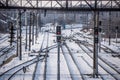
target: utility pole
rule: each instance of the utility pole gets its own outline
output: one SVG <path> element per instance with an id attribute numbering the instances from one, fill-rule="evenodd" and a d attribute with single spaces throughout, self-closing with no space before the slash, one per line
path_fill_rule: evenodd
<path id="1" fill-rule="evenodd" d="M 110 32 L 111 26 L 111 10 L 109 13 L 109 24 L 108 29 L 109 33 L 108 31 L 109 37 L 109 45 L 111 45 L 111 30 Z M 112 4 L 113 4 L 111 0 L 111 7 L 112 9 Z"/>
<path id="2" fill-rule="evenodd" d="M 97 7 L 97 0 L 95 0 L 95 5 L 94 18 L 94 49 L 93 62 L 93 76 L 94 78 L 98 77 L 98 15 L 99 13 L 100 12 L 96 11 Z"/>
<path id="3" fill-rule="evenodd" d="M 27 23 L 27 12 L 25 12 L 25 20 L 26 32 L 26 41 L 25 50 L 27 50 L 27 36 L 28 38 L 27 33 L 28 33 L 27 30 L 28 29 L 27 26 L 28 28 Z"/>
<path id="4" fill-rule="evenodd" d="M 101 52 L 101 38 L 102 40 L 101 32 L 102 30 L 99 26 L 99 52 Z M 100 23 L 100 22 L 99 21 L 99 23 Z"/>
<path id="5" fill-rule="evenodd" d="M 17 10 L 17 19 L 18 17 L 17 22 L 17 47 L 16 52 L 16 56 L 18 56 L 19 52 L 19 17 L 20 19 L 19 14 Z"/>
<path id="6" fill-rule="evenodd" d="M 35 36 L 36 39 L 35 40 L 35 43 L 37 43 L 37 32 L 39 21 L 38 23 L 39 19 L 38 20 L 39 16 L 38 18 L 39 15 L 37 10 L 35 15 L 37 15 L 35 17 L 36 23 L 36 27 L 35 31 L 36 29 Z M 38 8 L 38 0 L 36 0 L 36 5 Z"/>
<path id="7" fill-rule="evenodd" d="M 39 30 L 41 33 L 41 22 L 42 24 L 41 16 L 41 12 L 38 17 L 39 19 L 38 18 L 39 22 L 38 32 L 39 34 Z M 46 21 L 46 20 L 45 19 L 45 21 Z"/>
<path id="8" fill-rule="evenodd" d="M 109 20 L 108 31 L 108 35 L 109 41 L 109 45 L 111 45 L 111 38 L 110 33 L 111 21 L 111 12 L 109 12 Z"/>
<path id="9" fill-rule="evenodd" d="M 33 20 L 32 18 L 33 22 L 32 33 L 32 45 L 34 45 L 34 24 L 35 16 L 33 12 Z"/>
<path id="10" fill-rule="evenodd" d="M 87 29 L 89 26 L 89 22 L 88 24 L 89 20 L 89 13 L 87 11 Z"/>
<path id="11" fill-rule="evenodd" d="M 98 32 L 99 38 L 99 52 L 101 52 L 101 40 L 102 38 L 101 33 L 102 29 L 101 28 L 102 22 L 103 21 L 99 20 L 100 14 L 98 16 L 98 23 L 99 21 L 98 26 L 98 30 L 99 34 Z"/>
<path id="12" fill-rule="evenodd" d="M 35 32 L 36 37 L 36 41 L 37 41 L 38 33 L 39 21 L 39 15 L 37 11 L 36 18 L 36 34 Z"/>
<path id="13" fill-rule="evenodd" d="M 30 11 L 30 20 L 29 33 L 29 51 L 31 51 L 31 29 L 32 19 L 31 21 L 32 17 L 32 13 Z"/>
<path id="14" fill-rule="evenodd" d="M 19 19 L 20 17 L 19 24 L 20 29 L 19 27 L 20 34 L 19 38 L 20 42 L 20 60 L 22 60 L 22 36 L 21 38 L 22 32 L 22 31 L 21 27 L 22 29 L 21 25 L 22 27 L 21 22 L 21 11 L 19 11 Z"/>

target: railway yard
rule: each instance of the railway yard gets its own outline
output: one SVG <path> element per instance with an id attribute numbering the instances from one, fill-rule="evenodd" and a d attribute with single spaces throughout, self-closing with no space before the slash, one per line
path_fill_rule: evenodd
<path id="1" fill-rule="evenodd" d="M 120 0 L 0 0 L 0 80 L 120 80 Z"/>
<path id="2" fill-rule="evenodd" d="M 32 47 L 31 45 L 32 49 L 30 53 L 28 50 L 25 51 L 23 46 L 22 60 L 18 60 L 20 59 L 17 57 L 12 58 L 12 59 L 9 63 L 5 62 L 8 58 L 14 55 L 15 55 L 16 50 L 15 52 L 16 45 L 12 46 L 5 45 L 1 45 L 1 54 L 0 56 L 2 60 L 1 59 L 0 77 L 1 75 L 0 80 L 23 80 L 21 79 L 28 80 L 56 80 L 58 72 L 59 72 L 61 80 L 94 80 L 93 75 L 93 44 L 92 35 L 87 35 L 89 34 L 82 32 L 80 27 L 79 29 L 73 29 L 71 32 L 71 29 L 62 30 L 62 40 L 60 44 L 60 57 L 59 55 L 60 61 L 60 71 L 58 71 L 58 45 L 56 41 L 56 34 L 50 30 L 47 31 L 43 29 L 41 32 L 39 32 L 38 38 L 36 42 Z M 119 80 L 120 78 L 120 68 L 119 61 L 120 61 L 119 44 L 115 45 L 115 44 L 116 43 L 112 42 L 113 45 L 109 46 L 107 41 L 102 41 L 101 44 L 100 52 L 98 54 L 98 80 Z M 6 41 L 6 36 L 1 37 L 1 44 L 4 44 L 3 41 Z M 22 43 L 24 47 L 25 46 L 24 41 L 25 41 L 23 37 Z M 25 35 L 23 32 L 22 36 L 24 36 Z"/>

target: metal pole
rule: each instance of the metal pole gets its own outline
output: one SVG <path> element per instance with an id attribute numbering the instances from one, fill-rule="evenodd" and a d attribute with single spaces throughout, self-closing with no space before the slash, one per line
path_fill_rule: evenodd
<path id="1" fill-rule="evenodd" d="M 99 52 L 101 52 L 101 32 L 99 32 Z"/>
<path id="2" fill-rule="evenodd" d="M 100 17 L 98 12 L 98 30 L 99 34 L 98 32 L 99 42 L 99 52 L 101 52 L 101 30 L 100 25 L 101 27 L 101 22 L 99 21 L 99 17 Z"/>
<path id="3" fill-rule="evenodd" d="M 87 21 L 86 19 L 87 23 L 87 29 L 88 27 L 88 23 L 89 19 L 88 14 L 87 12 Z"/>
<path id="4" fill-rule="evenodd" d="M 39 20 L 38 27 L 39 25 L 38 30 L 38 34 L 40 30 L 41 33 L 41 20 L 42 22 L 41 17 L 41 12 L 38 17 L 38 22 Z"/>
<path id="5" fill-rule="evenodd" d="M 55 28 L 55 13 L 52 14 L 54 14 L 53 19 L 53 32 Z"/>
<path id="6" fill-rule="evenodd" d="M 6 6 L 8 6 L 9 0 L 6 0 Z"/>
<path id="7" fill-rule="evenodd" d="M 58 71 L 57 76 L 57 80 L 60 80 L 60 42 L 58 42 Z"/>
<path id="8" fill-rule="evenodd" d="M 57 71 L 58 69 L 57 74 L 57 80 L 60 80 L 60 51 L 61 39 L 61 26 L 57 26 L 56 29 L 56 35 L 57 35 L 56 39 L 58 46 L 58 58 L 57 62 L 58 60 L 57 65 Z"/>
<path id="9" fill-rule="evenodd" d="M 63 19 L 64 24 L 64 28 L 65 30 L 66 19 L 66 15 L 64 11 L 64 16 L 63 14 L 64 17 L 64 21 Z"/>
<path id="10" fill-rule="evenodd" d="M 111 45 L 111 34 L 110 36 L 111 32 L 110 30 L 111 24 L 111 10 L 109 13 L 109 34 L 108 32 L 109 36 L 109 45 Z M 113 4 L 111 0 L 111 7 L 112 9 L 112 4 Z"/>
<path id="11" fill-rule="evenodd" d="M 94 25 L 94 57 L 93 64 L 94 62 L 93 69 L 93 75 L 94 79 L 96 77 L 98 77 L 98 25 L 97 24 L 98 12 L 95 11 L 94 14 L 95 19 L 94 22 L 95 22 Z"/>
<path id="12" fill-rule="evenodd" d="M 20 1 L 20 5 L 22 6 L 22 0 Z"/>
<path id="13" fill-rule="evenodd" d="M 17 19 L 17 49 L 16 48 L 17 52 L 16 50 L 16 56 L 18 56 L 19 52 L 19 47 L 18 49 L 19 45 L 19 41 L 18 43 L 19 39 L 18 41 L 19 37 L 18 38 L 19 35 L 18 34 L 19 30 L 18 32 L 19 28 L 19 19 Z M 17 11 L 17 18 L 19 17 L 19 13 Z"/>
<path id="14" fill-rule="evenodd" d="M 109 12 L 109 24 L 108 29 L 108 33 L 109 37 L 108 35 L 109 41 L 109 45 L 111 45 L 111 39 L 110 32 L 111 20 L 111 12 Z"/>
<path id="15" fill-rule="evenodd" d="M 34 16 L 35 17 L 33 12 L 33 20 L 32 18 L 33 22 L 32 33 L 32 45 L 34 45 L 34 18 L 35 20 Z"/>
<path id="16" fill-rule="evenodd" d="M 68 0 L 66 0 L 66 7 L 68 10 Z"/>
<path id="17" fill-rule="evenodd" d="M 27 31 L 27 26 L 28 28 L 27 23 L 27 12 L 25 12 L 25 20 L 26 32 L 26 40 L 25 51 L 27 48 L 27 36 L 28 38 L 27 34 L 28 32 Z"/>
<path id="18" fill-rule="evenodd" d="M 36 41 L 34 42 L 37 42 L 37 34 L 38 22 L 38 13 L 36 13 L 36 31 L 35 35 Z"/>
<path id="19" fill-rule="evenodd" d="M 31 49 L 31 19 L 32 15 L 30 11 L 30 21 L 29 32 L 29 52 Z"/>
<path id="20" fill-rule="evenodd" d="M 118 29 L 116 29 L 116 46 L 117 44 L 117 39 L 118 33 Z"/>
<path id="21" fill-rule="evenodd" d="M 98 77 L 98 12 L 95 10 L 94 13 L 94 53 L 93 58 L 94 56 L 93 61 L 93 76 L 94 78 Z M 97 8 L 97 0 L 95 0 L 95 9 Z"/>
<path id="22" fill-rule="evenodd" d="M 38 23 L 38 11 L 36 11 L 36 17 L 35 15 L 36 24 L 36 28 L 35 31 L 36 29 L 35 34 L 35 43 L 37 43 L 37 35 Z M 36 5 L 38 8 L 38 0 L 36 0 Z"/>
<path id="23" fill-rule="evenodd" d="M 19 23 L 20 29 L 19 27 L 20 31 L 20 37 L 19 35 L 20 43 L 20 60 L 22 60 L 22 37 L 21 36 L 22 32 L 21 25 L 22 27 L 21 22 L 21 10 L 19 13 L 20 19 Z"/>

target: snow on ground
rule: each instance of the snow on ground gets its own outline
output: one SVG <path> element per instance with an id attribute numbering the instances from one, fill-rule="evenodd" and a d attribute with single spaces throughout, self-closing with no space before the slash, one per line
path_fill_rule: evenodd
<path id="1" fill-rule="evenodd" d="M 79 48 L 77 44 L 69 42 L 67 42 L 68 46 L 70 46 L 73 51 L 71 52 L 73 52 L 73 56 L 75 59 L 77 63 L 80 67 L 81 73 L 84 74 L 91 74 L 92 73 L 92 69 L 89 67 L 88 66 L 82 58 L 85 53 L 84 53 L 81 49 L 79 53 L 76 52 L 79 51 Z M 92 65 L 93 63 L 92 62 L 94 61 L 91 61 L 90 61 Z"/>
<path id="2" fill-rule="evenodd" d="M 47 60 L 47 80 L 57 80 L 57 48 L 56 48 L 51 51 L 50 52 L 48 55 L 49 55 L 48 59 Z"/>
<path id="3" fill-rule="evenodd" d="M 61 78 L 59 79 L 64 80 L 72 80 L 70 74 L 70 72 L 69 71 L 65 60 L 63 54 L 60 53 L 60 76 Z"/>
<path id="4" fill-rule="evenodd" d="M 34 72 L 35 64 L 32 65 L 28 67 L 26 67 L 26 72 L 24 74 L 23 69 L 18 72 L 12 79 L 13 80 L 32 80 L 33 72 Z"/>
<path id="5" fill-rule="evenodd" d="M 72 41 L 66 40 L 66 42 L 70 49 L 72 53 L 73 58 L 75 59 L 75 63 L 74 62 L 72 58 L 65 47 L 66 46 L 62 46 L 64 51 L 64 53 L 63 54 L 61 49 L 60 56 L 60 72 L 61 80 L 72 80 L 73 77 L 73 80 L 82 80 L 81 74 L 85 76 L 83 77 L 87 80 L 102 80 L 102 78 L 92 78 L 93 70 L 93 60 L 86 54 L 85 53 L 76 43 Z M 44 27 L 42 30 L 43 32 L 40 32 L 37 41 L 33 46 L 32 44 L 32 50 L 30 51 L 26 50 L 25 52 L 25 44 L 23 44 L 22 51 L 22 60 L 20 61 L 18 57 L 12 58 L 14 59 L 0 68 L 0 74 L 1 74 L 6 71 L 12 68 L 13 67 L 25 62 L 34 58 L 35 58 L 38 53 L 34 53 L 39 51 L 41 46 L 44 34 L 46 34 L 46 40 L 44 40 L 44 44 L 42 48 L 46 48 L 46 46 L 48 43 L 48 47 L 52 45 L 55 45 L 56 35 L 52 33 L 49 33 L 49 42 L 47 43 L 47 36 L 48 36 L 47 32 L 44 32 L 45 31 Z M 47 59 L 46 80 L 57 80 L 57 62 L 58 55 L 57 48 L 55 48 L 49 51 Z M 67 29 L 68 27 L 69 29 L 62 30 L 62 35 L 65 37 L 69 37 L 74 35 L 74 38 L 77 39 L 84 41 L 86 41 L 89 43 L 93 44 L 93 40 L 91 40 L 84 37 L 93 37 L 90 35 L 88 35 L 89 33 L 90 32 L 86 33 L 80 31 L 81 29 L 82 28 L 73 29 L 73 26 L 78 27 L 82 26 L 78 24 L 74 24 L 72 25 L 67 25 Z M 11 79 L 13 80 L 32 80 L 32 78 L 35 68 L 36 65 L 34 64 L 28 67 L 27 68 L 27 72 L 25 73 L 21 70 Z M 103 51 L 102 50 L 100 54 L 99 52 L 99 55 L 110 63 L 111 61 L 111 65 L 113 65 L 120 70 L 120 66 L 119 63 L 120 59 L 117 57 L 113 57 L 109 54 L 108 54 Z M 44 80 L 43 74 L 44 75 L 45 64 L 45 60 L 41 60 L 43 61 L 39 61 L 37 67 L 38 67 L 36 71 L 35 78 L 35 80 Z M 99 66 L 99 72 L 104 79 L 109 80 L 114 80 L 110 75 L 106 75 L 109 74 L 105 71 Z M 114 45 L 109 46 L 107 41 L 103 41 L 102 44 L 108 47 L 117 52 L 120 52 L 117 46 L 119 46 L 119 44 L 118 43 L 116 47 L 115 45 L 116 44 L 112 42 Z M 109 70 L 109 67 L 107 66 L 99 60 L 100 62 L 100 64 L 104 65 L 105 68 Z M 46 30 L 54 29 L 53 27 L 51 28 L 49 27 L 53 24 L 47 24 L 48 29 Z M 23 43 L 25 43 L 25 31 L 22 32 L 24 32 L 23 35 Z M 82 35 L 77 35 L 76 33 L 80 33 Z M 115 72 L 111 70 L 111 73 L 115 73 Z M 8 78 L 2 78 L 5 80 Z M 34 56 L 29 56 L 32 54 Z M 92 56 L 92 53 L 88 53 L 91 54 Z M 6 77 L 7 75 L 3 76 Z M 40 53 L 43 54 L 45 53 Z M 4 43 L 3 45 L 5 45 Z M 78 65 L 78 69 L 77 67 Z M 79 71 L 80 69 L 80 73 Z M 15 51 L 14 52 L 15 54 Z M 76 63 L 76 66 L 75 64 Z M 119 75 L 118 76 L 119 78 Z"/>
<path id="6" fill-rule="evenodd" d="M 66 63 L 68 66 L 69 70 L 71 74 L 71 76 L 73 79 L 74 80 L 82 80 L 79 70 L 72 59 L 72 58 L 69 54 L 67 50 L 68 49 L 64 47 L 66 46 L 62 46 L 64 53 L 63 53 L 65 60 L 66 58 Z"/>
<path id="7" fill-rule="evenodd" d="M 19 57 L 13 58 L 13 60 L 7 64 L 3 66 L 0 68 L 0 73 L 6 72 L 5 71 L 9 70 L 11 68 L 13 67 L 16 66 L 29 60 L 30 60 L 36 57 L 36 56 L 29 57 L 29 53 L 31 53 L 27 50 L 27 51 L 25 51 L 25 44 L 22 45 L 22 60 L 19 60 Z M 41 36 L 43 36 L 43 34 L 40 33 L 36 44 L 32 48 L 33 51 L 35 49 L 36 51 L 39 51 L 40 47 L 39 46 L 41 45 L 40 43 L 41 43 L 42 40 L 42 37 Z M 13 53 L 16 54 L 16 51 L 12 51 L 12 53 L 10 54 L 9 55 L 12 55 Z M 22 41 L 26 41 L 24 39 L 25 36 L 23 36 L 23 40 Z M 4 43 L 5 44 L 5 43 Z M 7 45 L 8 45 L 8 44 Z M 7 56 L 8 56 L 8 55 Z"/>

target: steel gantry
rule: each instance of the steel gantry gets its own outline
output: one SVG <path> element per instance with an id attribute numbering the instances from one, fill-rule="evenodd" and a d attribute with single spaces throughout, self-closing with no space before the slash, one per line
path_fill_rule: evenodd
<path id="1" fill-rule="evenodd" d="M 120 11 L 120 0 L 1 0 L 0 3 L 0 9 L 33 9 L 48 10 L 54 10 L 67 11 L 65 10 L 70 11 L 89 11 L 93 10 L 102 11 Z M 97 7 L 96 9 L 94 5 L 97 5 Z M 96 3 L 94 2 L 97 1 Z"/>

